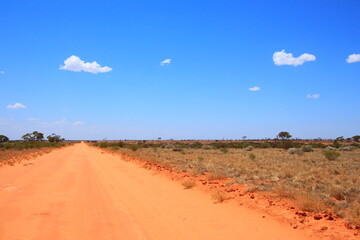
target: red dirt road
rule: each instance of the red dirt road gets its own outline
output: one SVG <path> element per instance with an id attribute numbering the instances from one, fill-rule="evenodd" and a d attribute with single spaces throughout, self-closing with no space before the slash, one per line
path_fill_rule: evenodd
<path id="1" fill-rule="evenodd" d="M 156 240 L 167 239 L 189 239 L 193 240 L 198 239 L 204 240 L 213 239 L 268 239 L 311 239 L 302 232 L 275 221 L 268 217 L 263 218 L 263 214 L 254 211 L 234 204 L 215 204 L 209 195 L 195 189 L 185 191 L 179 183 L 144 169 L 133 163 L 123 161 L 117 157 L 82 143 L 55 151 L 30 161 L 33 164 L 25 166 L 21 164 L 12 167 L 8 166 L 0 169 L 0 239 L 8 240 L 17 239 L 49 240 L 62 239 L 94 239 L 98 240 L 107 239 L 152 239 Z"/>

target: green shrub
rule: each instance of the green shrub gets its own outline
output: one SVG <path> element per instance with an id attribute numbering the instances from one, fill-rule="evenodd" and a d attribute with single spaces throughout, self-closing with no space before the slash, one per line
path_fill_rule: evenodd
<path id="1" fill-rule="evenodd" d="M 138 149 L 139 148 L 137 144 L 133 144 L 128 147 L 133 151 L 137 151 Z"/>
<path id="2" fill-rule="evenodd" d="M 106 148 L 110 145 L 109 144 L 108 142 L 102 142 L 97 145 L 101 148 Z"/>
<path id="3" fill-rule="evenodd" d="M 228 153 L 229 150 L 226 148 L 221 148 L 220 151 L 225 154 Z"/>
<path id="4" fill-rule="evenodd" d="M 341 144 L 337 141 L 335 140 L 333 143 L 333 147 L 336 148 L 338 148 L 342 146 L 342 144 Z"/>
<path id="5" fill-rule="evenodd" d="M 330 150 L 328 151 L 324 151 L 324 154 L 325 158 L 331 161 L 337 159 L 340 155 L 340 153 L 335 151 Z"/>
<path id="6" fill-rule="evenodd" d="M 264 143 L 260 143 L 258 147 L 261 148 L 271 148 L 271 144 L 266 142 L 262 142 Z"/>
<path id="7" fill-rule="evenodd" d="M 302 149 L 303 152 L 313 152 L 313 148 L 312 145 L 303 145 L 301 149 Z"/>
<path id="8" fill-rule="evenodd" d="M 119 150 L 121 148 L 118 146 L 112 146 L 111 149 L 115 151 Z"/>
<path id="9" fill-rule="evenodd" d="M 256 158 L 256 155 L 252 153 L 250 153 L 249 156 L 250 159 L 253 160 Z"/>

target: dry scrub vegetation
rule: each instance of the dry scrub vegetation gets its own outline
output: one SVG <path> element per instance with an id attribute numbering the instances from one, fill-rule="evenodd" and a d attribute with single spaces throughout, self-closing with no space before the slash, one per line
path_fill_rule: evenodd
<path id="1" fill-rule="evenodd" d="M 360 225 L 360 149 L 355 147 L 348 151 L 341 151 L 341 155 L 334 159 L 328 159 L 325 154 L 326 150 L 319 148 L 309 152 L 302 151 L 298 148 L 291 150 L 276 148 L 261 148 L 241 149 L 237 148 L 215 149 L 168 148 L 155 146 L 142 148 L 112 146 L 107 146 L 114 150 L 141 160 L 156 162 L 183 172 L 189 172 L 194 175 L 206 174 L 208 180 L 214 180 L 226 178 L 233 178 L 235 183 L 250 185 L 248 191 L 262 191 L 271 193 L 275 197 L 283 197 L 293 199 L 303 211 L 317 212 L 328 210 L 356 225 Z M 216 197 L 220 201 L 221 197 Z"/>
<path id="2" fill-rule="evenodd" d="M 13 166 L 14 164 L 19 163 L 24 160 L 29 160 L 38 156 L 49 153 L 51 151 L 55 148 L 62 147 L 71 144 L 70 142 L 64 143 L 38 142 L 25 142 L 19 141 L 17 142 L 12 142 L 0 143 L 0 167 L 4 165 L 9 165 Z"/>

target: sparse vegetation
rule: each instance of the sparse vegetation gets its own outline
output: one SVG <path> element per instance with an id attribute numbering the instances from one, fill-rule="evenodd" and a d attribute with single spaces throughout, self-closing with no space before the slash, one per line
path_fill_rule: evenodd
<path id="1" fill-rule="evenodd" d="M 191 180 L 187 180 L 187 181 L 182 182 L 182 186 L 183 185 L 185 189 L 190 189 L 194 187 L 195 187 L 196 184 L 195 181 Z"/>
<path id="2" fill-rule="evenodd" d="M 312 145 L 303 145 L 301 148 L 302 151 L 305 152 L 313 152 L 314 151 Z"/>
<path id="3" fill-rule="evenodd" d="M 267 191 L 280 196 L 293 199 L 298 202 L 301 209 L 309 211 L 318 211 L 325 208 L 330 209 L 340 216 L 346 217 L 354 223 L 360 220 L 356 220 L 355 208 L 360 201 L 360 153 L 360 149 L 352 144 L 354 150 L 341 152 L 341 161 L 329 161 L 324 155 L 326 146 L 332 145 L 331 140 L 326 144 L 317 142 L 303 143 L 288 140 L 284 142 L 291 142 L 296 150 L 294 154 L 289 154 L 287 150 L 283 149 L 282 141 L 277 140 L 266 142 L 248 142 L 241 141 L 237 142 L 225 141 L 204 141 L 199 144 L 194 145 L 190 142 L 181 141 L 155 142 L 148 141 L 144 143 L 133 141 L 122 142 L 118 151 L 123 154 L 129 155 L 138 159 L 164 164 L 182 172 L 188 172 L 195 175 L 205 174 L 208 181 L 220 181 L 226 178 L 232 178 L 238 183 L 248 184 L 258 191 Z M 94 145 L 105 147 L 117 146 L 119 142 L 99 142 Z M 165 146 L 170 144 L 187 152 L 185 155 Z M 243 150 L 246 146 L 254 146 L 253 152 L 249 153 Z M 131 145 L 136 145 L 137 151 L 131 151 Z M 227 148 L 227 154 L 220 152 L 221 148 Z M 211 148 L 203 146 L 211 146 Z"/>
<path id="4" fill-rule="evenodd" d="M 324 154 L 325 158 L 331 161 L 336 160 L 340 155 L 340 153 L 332 150 L 327 150 L 329 151 L 324 151 Z"/>
<path id="5" fill-rule="evenodd" d="M 225 193 L 221 191 L 216 191 L 216 192 L 212 194 L 212 198 L 218 203 L 220 203 L 224 202 L 227 198 L 227 197 L 226 193 Z"/>

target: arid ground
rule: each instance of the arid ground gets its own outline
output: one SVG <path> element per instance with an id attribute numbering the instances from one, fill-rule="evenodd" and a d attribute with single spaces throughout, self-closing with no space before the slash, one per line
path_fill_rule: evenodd
<path id="1" fill-rule="evenodd" d="M 214 201 L 207 192 L 195 188 L 185 189 L 181 182 L 171 180 L 169 176 L 145 169 L 143 165 L 112 153 L 82 143 L 51 151 L 53 152 L 18 163 L 0 168 L 0 239 L 121 239 L 288 239 L 356 239 L 358 235 L 349 235 L 353 233 L 335 229 L 337 225 L 328 225 L 324 220 L 317 235 L 314 231 L 295 227 L 285 222 L 280 221 L 264 211 L 249 208 L 232 201 L 222 203 Z M 326 231 L 326 229 L 337 231 L 335 235 L 322 234 L 320 230 Z"/>

